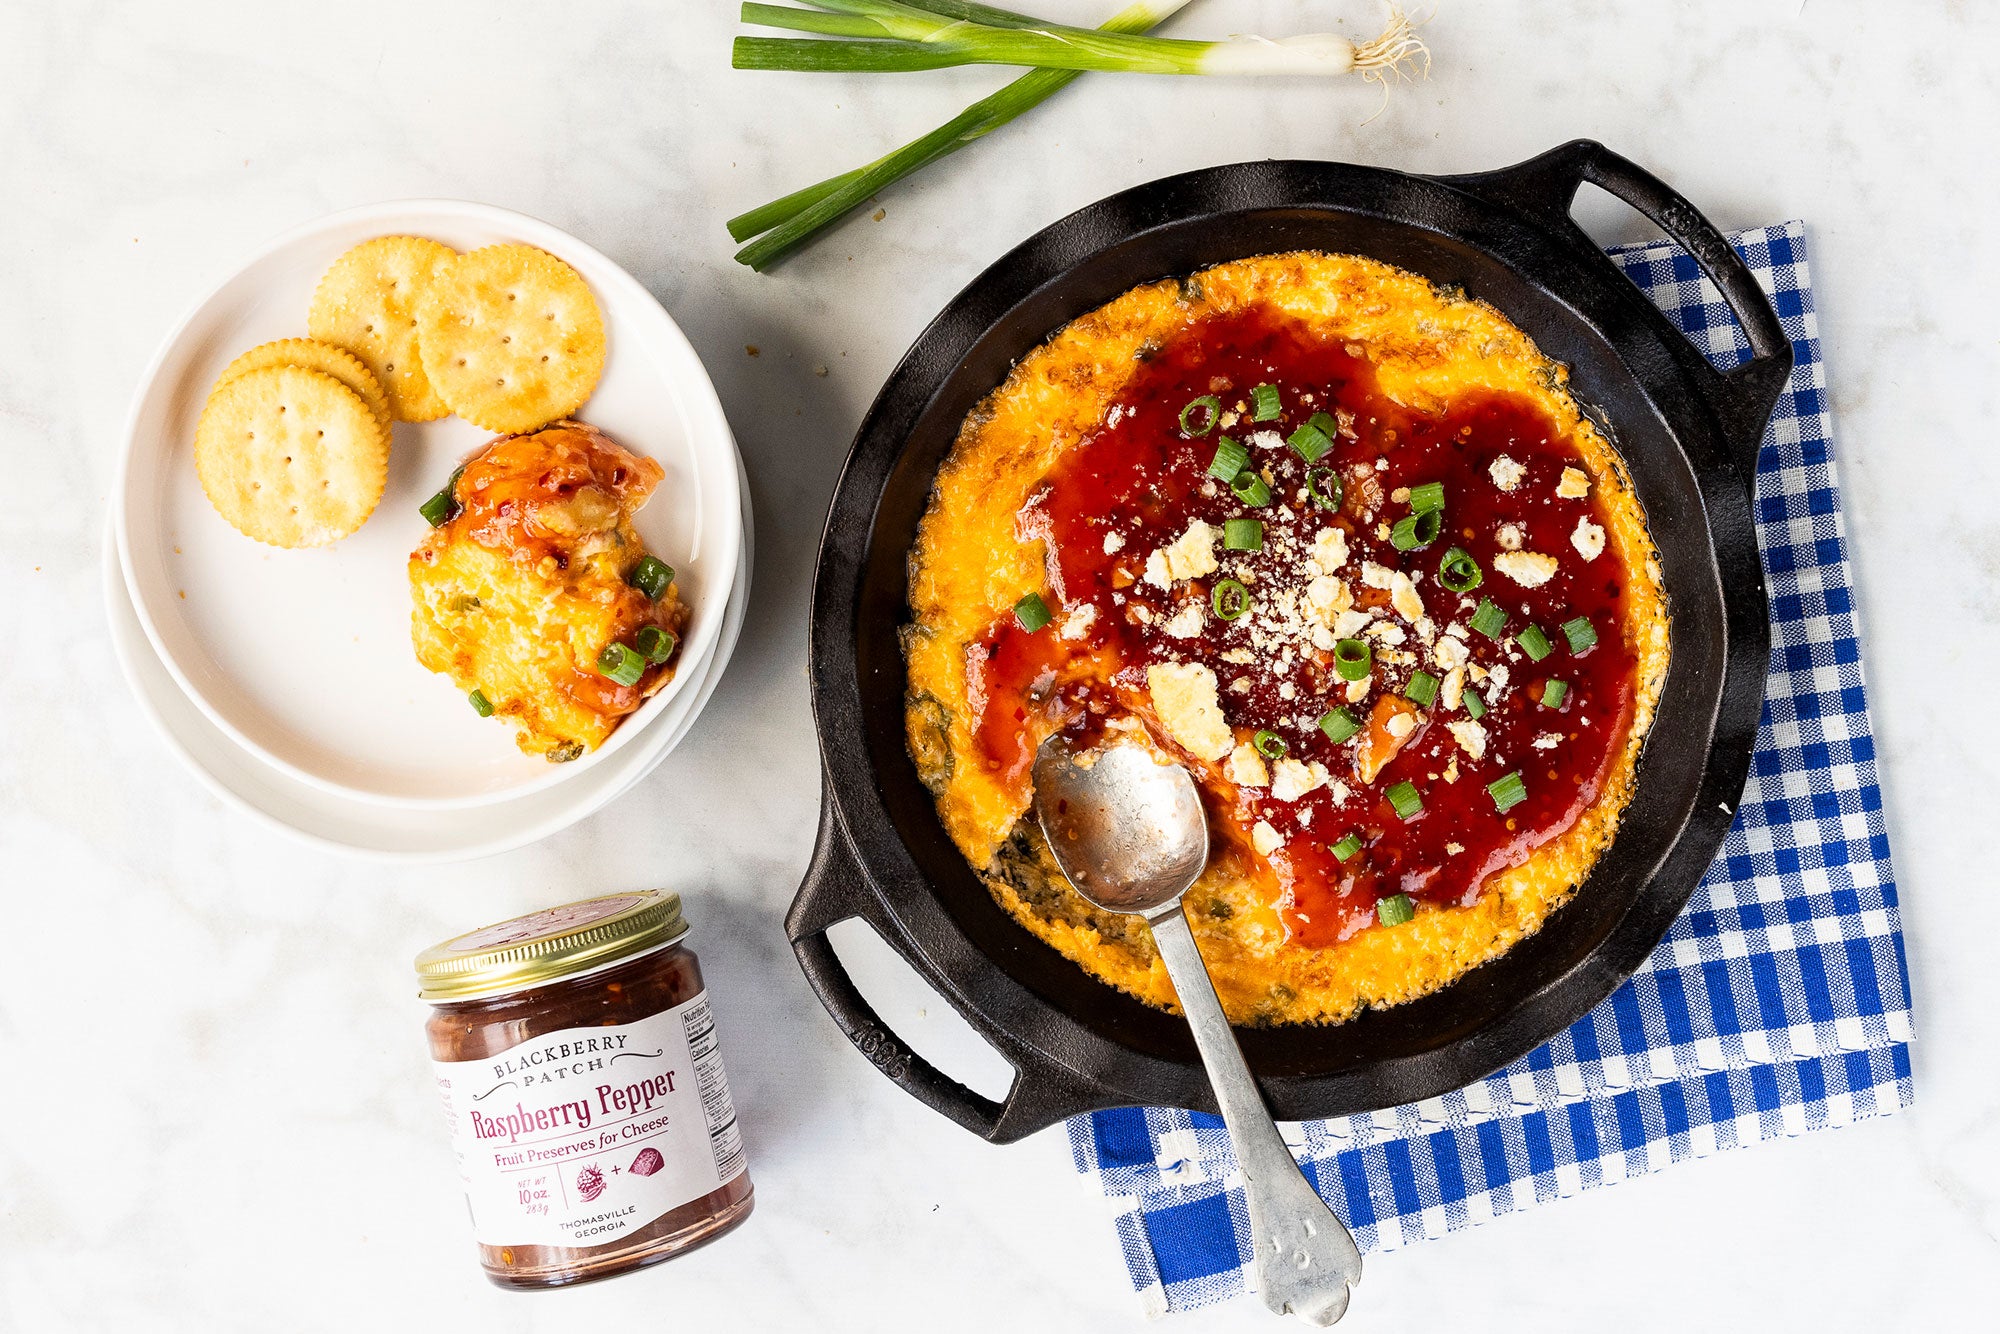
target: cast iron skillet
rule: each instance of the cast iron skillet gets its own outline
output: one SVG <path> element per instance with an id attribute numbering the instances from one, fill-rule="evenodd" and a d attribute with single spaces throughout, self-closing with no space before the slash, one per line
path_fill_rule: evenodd
<path id="1" fill-rule="evenodd" d="M 1339 163 L 1267 160 L 1188 173 L 1116 194 L 1046 228 L 989 268 L 946 307 L 895 369 L 863 422 L 833 499 L 816 568 L 809 669 L 826 785 L 817 848 L 786 925 L 808 981 L 849 1038 L 903 1089 L 988 1140 L 1006 1143 L 1081 1111 L 1128 1104 L 1215 1108 L 1184 1023 L 1097 981 L 1030 935 L 998 907 L 950 842 L 904 748 L 904 670 L 897 629 L 907 621 L 905 560 L 938 469 L 967 411 L 1053 330 L 1134 286 L 1229 259 L 1305 247 L 1370 255 L 1486 299 L 1571 370 L 1573 390 L 1621 450 L 1659 546 L 1671 599 L 1672 665 L 1621 831 L 1577 895 L 1534 936 L 1432 996 L 1334 1026 L 1238 1030 L 1273 1112 L 1287 1120 L 1383 1108 L 1457 1089 L 1528 1052 L 1599 1003 L 1649 955 L 1713 859 L 1743 787 L 1769 655 L 1766 594 L 1750 509 L 1758 442 L 1793 355 L 1773 309 L 1713 225 L 1660 180 L 1593 141 L 1577 141 L 1507 170 L 1439 179 Z M 1748 337 L 1753 359 L 1728 373 L 1716 372 L 1570 220 L 1572 198 L 1586 180 L 1631 204 L 1688 249 L 1718 286 Z M 1017 1069 L 1003 1102 L 976 1094 L 904 1047 L 861 997 L 825 939 L 828 926 L 853 916 L 865 919 Z"/>

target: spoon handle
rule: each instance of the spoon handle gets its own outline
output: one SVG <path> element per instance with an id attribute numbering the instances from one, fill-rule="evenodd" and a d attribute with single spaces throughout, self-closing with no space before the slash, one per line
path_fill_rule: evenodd
<path id="1" fill-rule="evenodd" d="M 1241 1166 L 1260 1296 L 1272 1312 L 1293 1314 L 1315 1326 L 1333 1325 L 1347 1309 L 1350 1285 L 1360 1280 L 1361 1256 L 1348 1230 L 1304 1178 L 1264 1104 L 1225 1015 L 1179 903 L 1168 912 L 1147 920 L 1194 1036 Z"/>

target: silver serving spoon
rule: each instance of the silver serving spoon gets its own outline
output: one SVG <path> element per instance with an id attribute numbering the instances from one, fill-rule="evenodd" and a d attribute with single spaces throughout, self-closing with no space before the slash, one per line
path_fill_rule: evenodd
<path id="1" fill-rule="evenodd" d="M 1315 1326 L 1330 1326 L 1343 1315 L 1362 1268 L 1360 1253 L 1346 1227 L 1306 1182 L 1268 1112 L 1239 1049 L 1182 910 L 1182 898 L 1207 864 L 1208 830 L 1197 788 L 1187 769 L 1135 744 L 1075 752 L 1059 734 L 1041 747 L 1033 769 L 1036 814 L 1059 867 L 1082 896 L 1106 911 L 1140 915 L 1147 921 L 1194 1035 L 1243 1172 L 1259 1293 L 1270 1311 L 1293 1314 Z"/>

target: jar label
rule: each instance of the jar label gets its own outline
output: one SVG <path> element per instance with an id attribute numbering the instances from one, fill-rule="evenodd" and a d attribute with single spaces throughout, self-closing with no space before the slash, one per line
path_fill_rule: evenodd
<path id="1" fill-rule="evenodd" d="M 596 1247 L 644 1227 L 669 1211 L 721 1188 L 744 1170 L 746 1160 L 705 992 L 685 1004 L 627 1025 L 571 1028 L 539 1036 L 484 1059 L 433 1064 L 479 1243 L 495 1246 Z"/>

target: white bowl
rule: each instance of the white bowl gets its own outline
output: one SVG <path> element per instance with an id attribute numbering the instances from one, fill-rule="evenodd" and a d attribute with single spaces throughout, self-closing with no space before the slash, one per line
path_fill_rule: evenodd
<path id="1" fill-rule="evenodd" d="M 163 342 L 135 397 L 114 492 L 112 526 L 131 611 L 157 662 L 213 728 L 286 781 L 340 800 L 408 811 L 496 806 L 583 781 L 633 748 L 698 682 L 695 667 L 712 657 L 743 561 L 744 508 L 739 458 L 711 381 L 679 328 L 641 285 L 600 253 L 546 223 L 491 206 L 453 201 L 403 201 L 350 210 L 310 223 L 272 242 L 203 300 Z M 635 522 L 648 547 L 674 567 L 691 616 L 677 676 L 590 754 L 562 766 L 521 754 L 506 723 L 478 717 L 454 684 L 417 664 L 410 643 L 406 557 L 428 528 L 416 509 L 489 434 L 458 419 L 395 426 L 387 489 L 378 509 L 358 533 L 326 548 L 291 551 L 264 546 L 236 532 L 210 507 L 194 473 L 191 444 L 197 417 L 217 373 L 239 352 L 270 339 L 303 336 L 312 291 L 329 263 L 361 240 L 395 233 L 427 236 L 462 250 L 500 241 L 531 243 L 565 260 L 588 282 L 605 315 L 609 353 L 597 391 L 576 415 L 665 466 L 666 478 Z"/>
<path id="2" fill-rule="evenodd" d="M 747 604 L 752 543 L 746 486 L 743 490 L 744 541 L 735 578 L 708 657 L 683 664 L 684 685 L 673 702 L 640 728 L 627 723 L 633 739 L 615 756 L 583 773 L 576 781 L 504 801 L 447 809 L 356 799 L 292 778 L 248 753 L 187 698 L 146 637 L 127 590 L 115 539 L 108 532 L 105 557 L 105 595 L 113 649 L 143 711 L 168 745 L 208 790 L 234 809 L 309 845 L 375 861 L 417 865 L 474 859 L 533 843 L 595 812 L 648 775 L 685 736 L 723 674 L 737 640 Z"/>

